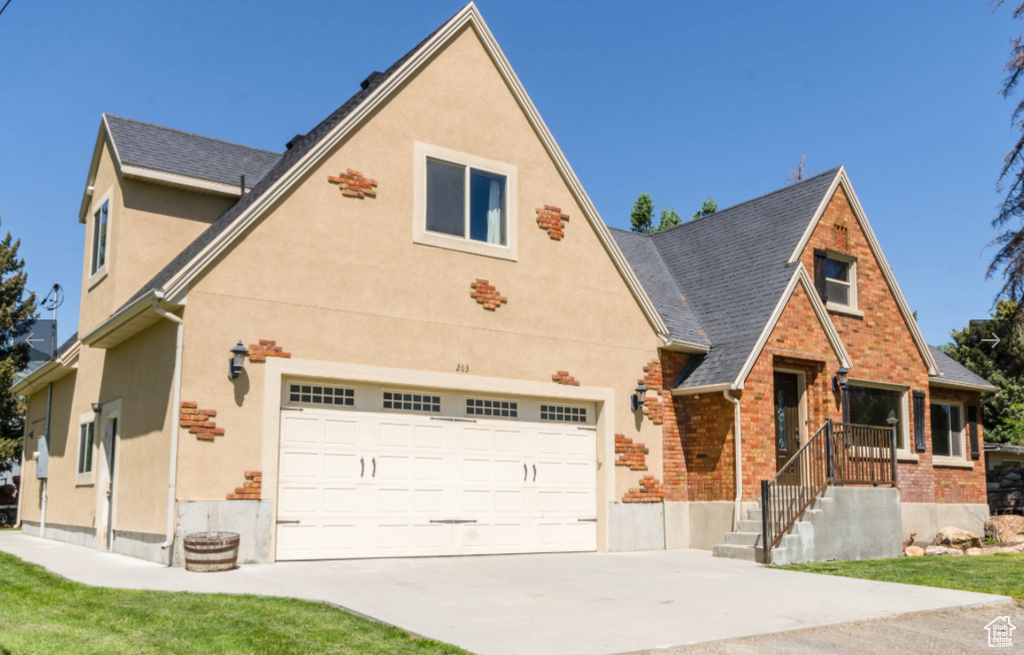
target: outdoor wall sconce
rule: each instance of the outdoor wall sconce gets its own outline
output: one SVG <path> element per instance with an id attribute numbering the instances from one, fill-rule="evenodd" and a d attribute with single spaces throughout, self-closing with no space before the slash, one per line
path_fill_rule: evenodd
<path id="1" fill-rule="evenodd" d="M 232 355 L 229 359 L 229 372 L 228 376 L 231 380 L 238 378 L 243 368 L 245 357 L 249 354 L 247 350 L 240 340 L 230 351 Z"/>
<path id="2" fill-rule="evenodd" d="M 95 403 L 91 403 L 91 407 L 94 413 L 94 414 L 98 414 L 101 412 L 102 408 L 102 404 L 101 403 L 97 403 L 93 402 Z"/>
<path id="3" fill-rule="evenodd" d="M 887 424 L 892 427 L 897 424 L 899 420 L 896 416 L 895 411 L 890 411 L 889 416 L 886 420 Z"/>
<path id="4" fill-rule="evenodd" d="M 631 397 L 631 403 L 632 411 L 635 411 L 644 405 L 647 388 L 641 380 Z"/>
<path id="5" fill-rule="evenodd" d="M 844 366 L 840 366 L 832 380 L 833 384 L 833 391 L 837 392 L 846 386 L 848 377 L 848 370 Z"/>

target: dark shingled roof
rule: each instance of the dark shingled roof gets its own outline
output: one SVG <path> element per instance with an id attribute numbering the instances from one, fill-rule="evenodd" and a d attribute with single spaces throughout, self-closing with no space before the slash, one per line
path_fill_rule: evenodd
<path id="1" fill-rule="evenodd" d="M 938 380 L 975 385 L 982 385 L 992 387 L 991 383 L 971 371 L 934 346 L 928 345 L 929 349 L 941 374 L 939 378 L 933 378 L 931 379 Z"/>
<path id="2" fill-rule="evenodd" d="M 787 262 L 838 172 L 837 168 L 798 183 L 716 213 L 646 237 L 654 246 L 668 272 L 713 345 L 709 354 L 692 360 L 678 386 L 684 388 L 730 383 L 736 379 L 797 267 Z M 622 248 L 662 317 L 678 313 L 678 307 L 666 301 L 661 281 L 652 286 L 648 280 L 656 266 L 640 260 L 640 254 L 650 252 L 635 248 Z"/>
<path id="3" fill-rule="evenodd" d="M 231 225 L 249 207 L 273 186 L 276 182 L 350 114 L 449 22 L 451 17 L 382 73 L 371 75 L 363 82 L 360 90 L 309 132 L 300 138 L 293 139 L 291 148 L 283 153 L 275 165 L 253 187 L 249 193 L 245 194 L 137 292 L 118 310 L 122 309 L 151 291 L 159 290 L 190 262 L 200 252 Z"/>
<path id="4" fill-rule="evenodd" d="M 693 344 L 710 346 L 711 342 L 690 306 L 683 298 L 675 281 L 669 272 L 651 237 L 647 235 L 611 228 L 610 231 L 655 307 L 668 328 L 670 337 Z"/>
<path id="5" fill-rule="evenodd" d="M 105 113 L 104 117 L 121 163 L 237 186 L 243 174 L 249 187 L 261 180 L 281 158 L 280 154 Z"/>
<path id="6" fill-rule="evenodd" d="M 62 356 L 70 349 L 72 345 L 76 343 L 78 339 L 78 332 L 76 331 L 73 335 L 66 340 L 62 345 L 58 347 L 54 354 L 53 359 L 58 358 Z"/>

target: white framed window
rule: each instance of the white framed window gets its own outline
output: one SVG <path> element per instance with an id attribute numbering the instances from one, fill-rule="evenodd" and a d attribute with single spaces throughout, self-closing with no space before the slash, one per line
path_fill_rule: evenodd
<path id="1" fill-rule="evenodd" d="M 355 390 L 351 388 L 337 387 L 324 385 L 291 383 L 289 387 L 289 401 L 291 402 L 321 405 L 354 406 Z"/>
<path id="2" fill-rule="evenodd" d="M 383 391 L 383 409 L 412 412 L 429 413 L 441 413 L 441 397 L 437 395 L 413 392 Z"/>
<path id="3" fill-rule="evenodd" d="M 106 268 L 107 258 L 107 241 L 109 221 L 109 200 L 105 200 L 95 211 L 93 217 L 91 241 L 92 245 L 90 274 L 94 275 Z"/>
<path id="4" fill-rule="evenodd" d="M 506 418 L 518 418 L 518 402 L 505 400 L 497 400 L 477 398 L 466 398 L 466 412 L 467 416 L 476 416 Z"/>
<path id="5" fill-rule="evenodd" d="M 856 258 L 854 258 L 829 252 L 825 262 L 825 269 L 827 303 L 830 308 L 857 310 Z"/>
<path id="6" fill-rule="evenodd" d="M 94 484 L 94 462 L 96 427 L 96 415 L 91 413 L 80 415 L 79 428 L 79 434 L 77 454 L 76 485 Z"/>
<path id="7" fill-rule="evenodd" d="M 516 168 L 511 165 L 416 142 L 415 161 L 414 243 L 429 245 L 506 259 L 516 259 L 516 222 L 515 218 Z"/>
<path id="8" fill-rule="evenodd" d="M 587 409 L 583 407 L 558 405 L 540 404 L 540 417 L 542 421 L 546 421 L 576 423 L 587 423 Z"/>
<path id="9" fill-rule="evenodd" d="M 931 415 L 931 429 L 933 462 L 937 464 L 949 463 L 962 464 L 967 462 L 965 438 L 965 414 L 963 406 L 959 403 L 945 402 L 938 403 L 934 402 L 930 405 Z"/>
<path id="10" fill-rule="evenodd" d="M 847 388 L 847 400 L 849 408 L 849 422 L 853 424 L 889 428 L 888 419 L 892 417 L 898 418 L 897 431 L 897 454 L 900 459 L 918 459 L 912 452 L 912 445 L 909 428 L 908 389 L 897 385 L 858 380 L 851 380 Z"/>

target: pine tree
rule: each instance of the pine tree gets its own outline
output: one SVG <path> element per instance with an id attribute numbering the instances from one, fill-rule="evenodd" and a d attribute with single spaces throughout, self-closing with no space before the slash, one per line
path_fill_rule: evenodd
<path id="1" fill-rule="evenodd" d="M 702 204 L 698 211 L 691 215 L 691 219 L 694 220 L 717 213 L 718 204 L 713 198 L 708 198 L 702 202 Z"/>
<path id="2" fill-rule="evenodd" d="M 654 204 L 651 196 L 642 191 L 635 201 L 632 209 L 630 213 L 630 218 L 633 232 L 645 234 L 651 233 L 653 229 L 652 221 L 654 212 Z"/>
<path id="3" fill-rule="evenodd" d="M 681 224 L 682 220 L 674 207 L 669 208 L 665 206 L 660 213 L 660 221 L 654 231 L 661 231 Z"/>
<path id="4" fill-rule="evenodd" d="M 18 257 L 20 240 L 14 241 L 9 232 L 0 244 L 0 471 L 8 470 L 20 458 L 25 416 L 24 402 L 10 391 L 17 374 L 25 369 L 28 363 L 29 344 L 25 342 L 15 344 L 14 340 L 28 333 L 36 317 L 36 298 L 34 293 L 26 293 L 27 275 L 24 270 L 24 260 Z"/>

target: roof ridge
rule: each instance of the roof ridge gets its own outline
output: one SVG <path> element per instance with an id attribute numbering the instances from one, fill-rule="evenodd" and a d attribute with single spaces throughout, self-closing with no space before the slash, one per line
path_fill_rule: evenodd
<path id="1" fill-rule="evenodd" d="M 780 193 L 786 192 L 830 174 L 834 175 L 843 167 L 837 166 L 822 173 L 787 186 L 782 187 L 717 211 L 713 214 L 701 217 L 700 219 L 692 219 L 666 229 L 651 233 L 649 236 L 653 236 L 659 234 L 667 233 L 682 227 L 693 224 L 698 220 L 703 220 L 719 218 L 721 215 L 754 202 L 761 200 Z"/>
<path id="2" fill-rule="evenodd" d="M 104 112 L 102 115 L 105 118 L 109 117 L 132 122 L 138 124 L 169 131 L 188 136 L 214 141 L 225 144 L 244 148 L 278 156 L 283 153 L 277 152 L 240 143 L 183 130 L 123 116 Z"/>

